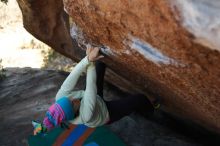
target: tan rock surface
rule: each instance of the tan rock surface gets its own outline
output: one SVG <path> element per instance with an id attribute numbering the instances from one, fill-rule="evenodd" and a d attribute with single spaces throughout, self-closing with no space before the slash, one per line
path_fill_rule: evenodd
<path id="1" fill-rule="evenodd" d="M 220 132 L 220 109 L 219 104 L 220 88 L 220 67 L 218 63 L 220 60 L 220 53 L 198 44 L 193 41 L 193 35 L 186 31 L 176 19 L 168 1 L 159 1 L 141 0 L 137 1 L 115 0 L 108 1 L 104 0 L 65 0 L 65 6 L 69 14 L 80 28 L 82 29 L 86 36 L 90 41 L 98 44 L 102 44 L 109 47 L 112 52 L 109 55 L 109 63 L 114 70 L 120 75 L 125 77 L 134 84 L 139 86 L 139 88 L 156 96 L 162 97 L 167 110 L 180 116 L 188 118 L 204 126 L 216 131 Z"/>

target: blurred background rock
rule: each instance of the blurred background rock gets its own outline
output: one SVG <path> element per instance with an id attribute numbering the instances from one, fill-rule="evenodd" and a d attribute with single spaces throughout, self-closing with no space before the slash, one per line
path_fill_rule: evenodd
<path id="1" fill-rule="evenodd" d="M 0 45 L 0 56 L 1 64 L 2 68 L 9 67 L 25 67 L 40 68 L 62 70 L 66 71 L 70 71 L 74 64 L 72 60 L 62 56 L 58 53 L 53 50 L 48 46 L 35 38 L 30 34 L 23 28 L 22 19 L 22 15 L 18 6 L 16 0 L 11 0 L 7 2 L 7 0 L 1 0 L 0 5 Z"/>

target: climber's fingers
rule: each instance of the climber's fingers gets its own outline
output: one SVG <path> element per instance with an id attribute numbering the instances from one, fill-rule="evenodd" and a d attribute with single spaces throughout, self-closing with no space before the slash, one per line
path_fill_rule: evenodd
<path id="1" fill-rule="evenodd" d="M 93 49 L 89 52 L 88 53 L 88 57 L 89 61 L 93 61 L 92 62 L 100 59 L 104 57 L 104 56 L 99 54 L 100 48 L 96 47 L 95 48 L 91 48 Z"/>
<path id="2" fill-rule="evenodd" d="M 87 55 L 89 55 L 92 50 L 92 48 L 91 47 L 87 47 L 86 54 Z"/>
<path id="3" fill-rule="evenodd" d="M 105 57 L 102 55 L 98 55 L 100 56 L 96 57 L 96 61 L 103 58 Z"/>

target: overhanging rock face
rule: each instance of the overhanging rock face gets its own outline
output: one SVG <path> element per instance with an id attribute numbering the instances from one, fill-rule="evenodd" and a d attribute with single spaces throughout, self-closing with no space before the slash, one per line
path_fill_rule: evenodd
<path id="1" fill-rule="evenodd" d="M 131 83 L 133 87 L 138 87 L 138 89 L 153 96 L 162 98 L 163 104 L 169 112 L 197 123 L 209 129 L 220 133 L 220 64 L 220 46 L 219 42 L 220 38 L 219 18 L 220 12 L 220 3 L 216 0 L 209 2 L 206 0 L 185 0 L 184 2 L 180 0 L 172 1 L 166 0 L 162 1 L 140 0 L 136 1 L 120 0 L 113 0 L 109 1 L 103 0 L 64 0 L 65 11 L 71 16 L 76 25 L 71 30 L 71 35 L 77 40 L 80 45 L 92 44 L 106 47 L 102 50 L 106 55 L 105 61 L 114 72 L 123 77 Z M 70 53 L 64 48 L 56 47 L 55 49 L 64 54 L 72 58 L 78 55 L 73 46 L 68 48 Z M 40 39 L 50 45 L 49 40 L 53 42 L 52 38 L 42 39 L 41 32 L 36 29 Z M 48 5 L 40 5 L 38 0 L 38 10 L 31 8 L 31 10 L 40 13 L 40 9 Z M 59 9 L 48 9 L 44 13 L 45 18 L 50 11 L 56 11 Z M 60 14 L 59 17 L 54 17 L 50 19 L 59 20 L 63 17 Z M 63 38 L 58 37 L 55 43 L 60 43 Z M 69 40 L 69 33 L 64 33 Z M 47 0 L 48 3 L 56 3 L 52 1 Z M 58 29 L 62 32 L 63 28 Z M 83 31 L 78 34 L 79 30 Z M 62 33 L 58 34 L 62 37 Z M 56 32 L 53 36 L 56 37 Z"/>

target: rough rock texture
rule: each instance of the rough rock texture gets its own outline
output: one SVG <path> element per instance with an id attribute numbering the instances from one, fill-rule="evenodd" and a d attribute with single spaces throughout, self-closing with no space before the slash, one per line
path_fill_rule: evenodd
<path id="1" fill-rule="evenodd" d="M 63 4 L 62 0 L 55 0 L 57 1 L 49 0 L 34 0 L 30 1 L 26 0 L 17 0 L 22 13 L 23 19 L 23 24 L 26 30 L 38 39 L 50 46 L 55 50 L 60 53 L 76 61 L 78 61 L 85 56 L 85 51 L 81 48 L 77 44 L 76 40 L 71 38 L 69 30 L 69 19 L 68 15 L 64 12 L 63 8 Z M 135 92 L 139 89 L 134 89 L 134 87 L 128 84 L 126 80 L 110 70 L 109 70 L 107 74 L 109 82 L 113 79 L 118 86 L 127 91 Z"/>
<path id="2" fill-rule="evenodd" d="M 61 84 L 68 74 L 68 73 L 51 70 L 42 70 L 27 68 L 8 68 L 6 71 L 6 78 L 0 82 L 0 142 L 1 146 L 19 146 L 27 144 L 27 137 L 32 134 L 31 120 L 42 120 L 46 110 L 54 101 L 54 97 Z M 148 119 L 144 118 L 137 114 L 133 114 L 118 121 L 110 125 L 108 127 L 130 146 L 138 146 L 153 145 L 158 146 L 162 145 L 173 146 L 173 145 L 180 146 L 212 145 L 220 145 L 219 139 L 216 135 L 212 135 L 205 131 L 197 131 L 192 127 L 188 128 L 182 123 L 177 121 L 163 112 L 156 112 L 155 115 Z M 112 99 L 112 97 L 117 98 L 123 95 L 124 93 L 107 83 L 104 88 L 104 96 Z M 77 85 L 77 88 L 82 89 L 85 83 L 85 78 L 82 77 Z"/>
<path id="3" fill-rule="evenodd" d="M 103 0 L 63 0 L 66 10 L 72 18 L 78 28 L 83 33 L 85 41 L 78 43 L 88 43 L 99 46 L 104 45 L 105 49 L 101 50 L 107 55 L 105 61 L 114 72 L 117 78 L 111 81 L 123 88 L 125 84 L 120 84 L 119 76 L 123 77 L 128 84 L 153 97 L 160 97 L 163 101 L 164 106 L 167 111 L 181 117 L 197 123 L 213 131 L 220 133 L 220 87 L 220 67 L 218 63 L 220 59 L 218 44 L 213 46 L 218 47 L 210 49 L 211 44 L 204 46 L 198 43 L 198 33 L 192 35 L 193 29 L 187 29 L 188 23 L 180 23 L 188 18 L 181 11 L 186 7 L 179 8 L 179 5 L 167 0 L 162 1 L 158 0 L 153 1 L 149 0 L 127 1 L 129 0 L 113 0 L 109 1 Z M 35 36 L 50 45 L 56 50 L 73 59 L 83 57 L 83 51 L 76 46 L 76 42 L 72 43 L 63 18 L 63 5 L 61 0 L 51 1 L 53 0 L 41 0 L 37 1 L 17 0 L 22 10 L 25 28 Z M 215 19 L 209 19 L 209 15 L 204 19 L 199 15 L 193 19 L 199 22 L 209 22 L 204 24 L 209 24 Z M 199 2 L 195 0 L 192 4 L 187 0 L 189 6 L 193 4 L 204 5 L 214 7 L 205 0 Z M 215 26 L 209 30 L 218 36 L 219 33 Z M 213 11 L 210 16 L 217 15 L 217 11 Z M 198 10 L 210 10 L 205 7 Z M 72 29 L 74 34 L 76 29 Z M 182 21 L 181 16 L 184 18 Z"/>
<path id="4" fill-rule="evenodd" d="M 220 61 L 220 52 L 214 50 L 195 43 L 193 35 L 186 31 L 177 20 L 173 11 L 170 2 L 157 0 L 156 1 L 146 0 L 131 1 L 125 0 L 113 0 L 109 1 L 103 0 L 64 0 L 64 4 L 67 11 L 77 25 L 81 28 L 85 35 L 91 42 L 108 46 L 109 52 L 106 52 L 110 59 L 107 62 L 113 70 L 130 81 L 144 91 L 151 93 L 155 96 L 160 96 L 163 100 L 167 110 L 180 116 L 188 118 L 208 128 L 216 131 L 220 133 L 220 73 L 220 66 L 218 62 Z"/>

